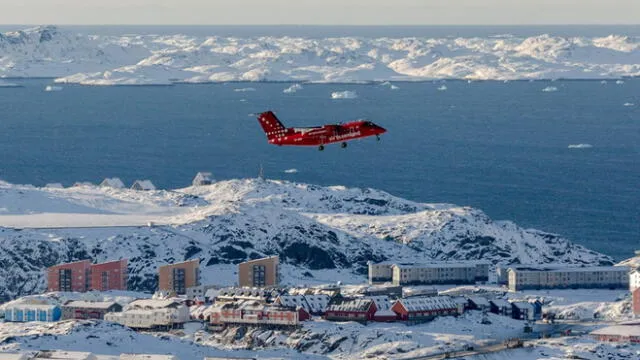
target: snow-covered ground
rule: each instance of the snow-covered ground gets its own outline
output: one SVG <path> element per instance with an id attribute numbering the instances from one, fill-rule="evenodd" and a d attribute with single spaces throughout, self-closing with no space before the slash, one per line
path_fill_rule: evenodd
<path id="1" fill-rule="evenodd" d="M 58 77 L 57 82 L 91 85 L 164 85 L 179 82 L 193 83 L 239 81 L 350 82 L 400 80 L 458 79 L 496 80 L 519 79 L 555 79 L 560 78 L 583 79 L 614 78 L 640 75 L 640 39 L 621 34 L 604 37 L 558 37 L 543 34 L 526 38 L 507 35 L 488 38 L 421 38 L 377 38 L 345 37 L 318 39 L 295 37 L 260 37 L 246 38 L 213 36 L 203 37 L 181 35 L 133 35 L 111 36 L 78 34 L 50 26 L 0 34 L 0 77 Z"/>

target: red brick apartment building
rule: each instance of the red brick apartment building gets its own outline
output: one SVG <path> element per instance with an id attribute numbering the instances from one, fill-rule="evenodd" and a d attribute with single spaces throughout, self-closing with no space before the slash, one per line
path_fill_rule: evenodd
<path id="1" fill-rule="evenodd" d="M 91 260 L 84 260 L 71 263 L 61 264 L 53 266 L 47 269 L 47 287 L 49 291 L 85 292 L 91 290 L 98 290 L 102 291 L 111 290 L 127 290 L 127 269 L 128 259 L 120 260 L 98 264 L 91 264 Z"/>
<path id="2" fill-rule="evenodd" d="M 640 288 L 638 288 L 634 290 L 632 294 L 632 303 L 633 313 L 636 315 L 640 315 Z"/>

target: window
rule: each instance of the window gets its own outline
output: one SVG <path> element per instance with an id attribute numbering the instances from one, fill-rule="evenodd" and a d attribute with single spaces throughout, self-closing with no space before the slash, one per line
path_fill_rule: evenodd
<path id="1" fill-rule="evenodd" d="M 266 267 L 263 265 L 253 265 L 253 269 L 252 267 L 253 273 L 253 286 L 257 286 L 258 287 L 267 285 L 266 284 Z"/>
<path id="2" fill-rule="evenodd" d="M 110 289 L 109 284 L 109 273 L 105 271 L 101 273 L 101 286 L 102 290 L 108 290 Z"/>
<path id="3" fill-rule="evenodd" d="M 185 273 L 185 269 L 183 268 L 174 268 L 173 271 L 173 290 L 177 293 L 175 294 L 184 295 L 186 292 Z"/>
<path id="4" fill-rule="evenodd" d="M 70 292 L 72 291 L 72 273 L 71 269 L 60 269 L 58 270 L 59 284 L 59 291 L 63 291 Z"/>

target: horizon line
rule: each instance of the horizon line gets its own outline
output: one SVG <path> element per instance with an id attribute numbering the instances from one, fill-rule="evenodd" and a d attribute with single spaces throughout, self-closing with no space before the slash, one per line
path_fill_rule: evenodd
<path id="1" fill-rule="evenodd" d="M 289 26 L 312 27 L 385 27 L 449 27 L 453 26 L 466 27 L 507 27 L 556 26 L 566 27 L 583 26 L 636 26 L 640 27 L 640 23 L 572 23 L 568 24 L 564 23 L 544 23 L 538 24 L 534 23 L 526 24 L 460 24 L 453 23 L 449 24 L 352 24 L 297 24 L 293 23 L 289 24 L 181 24 L 151 23 L 147 24 L 131 23 L 103 23 L 99 24 L 77 23 L 50 23 L 10 24 L 0 23 L 0 26 L 95 26 L 182 26 L 205 27 L 211 26 L 230 27 L 282 27 Z"/>

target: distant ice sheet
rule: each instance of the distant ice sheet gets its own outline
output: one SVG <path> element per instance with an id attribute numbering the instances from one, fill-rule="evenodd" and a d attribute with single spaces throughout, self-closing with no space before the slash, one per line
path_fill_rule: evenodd
<path id="1" fill-rule="evenodd" d="M 354 91 L 343 91 L 341 92 L 334 92 L 331 94 L 331 98 L 334 99 L 354 99 L 358 97 L 357 93 Z"/>
<path id="2" fill-rule="evenodd" d="M 548 86 L 541 90 L 544 92 L 554 92 L 558 91 L 558 88 L 554 86 Z"/>
<path id="3" fill-rule="evenodd" d="M 295 93 L 298 91 L 303 89 L 303 86 L 299 84 L 294 84 L 289 87 L 283 90 L 283 93 Z"/>
<path id="4" fill-rule="evenodd" d="M 579 144 L 572 144 L 567 147 L 570 149 L 583 149 L 590 148 L 594 147 L 590 144 L 583 143 Z"/>
<path id="5" fill-rule="evenodd" d="M 472 38 L 453 37 L 437 38 L 394 38 L 336 37 L 319 39 L 285 36 L 242 37 L 167 35 L 89 35 L 51 27 L 38 27 L 18 32 L 0 33 L 0 77 L 54 77 L 58 83 L 75 83 L 87 85 L 166 85 L 178 82 L 190 83 L 275 81 L 336 83 L 382 81 L 423 81 L 437 79 L 494 80 L 539 79 L 608 79 L 640 76 L 640 38 L 621 35 L 602 37 L 565 37 L 548 35 Z"/>

